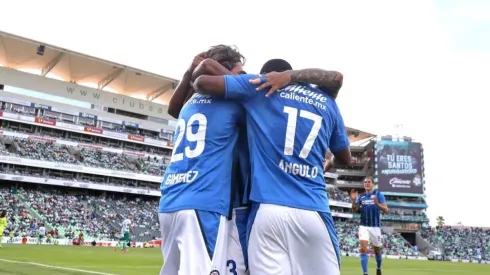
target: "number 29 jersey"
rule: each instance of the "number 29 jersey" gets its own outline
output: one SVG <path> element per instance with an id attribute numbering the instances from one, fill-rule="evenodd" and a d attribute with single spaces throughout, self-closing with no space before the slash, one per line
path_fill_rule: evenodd
<path id="1" fill-rule="evenodd" d="M 243 107 L 234 102 L 227 101 L 221 98 L 212 97 L 195 93 L 182 109 L 180 113 L 174 137 L 174 146 L 170 163 L 166 170 L 161 186 L 161 195 L 159 213 L 173 212 L 181 210 L 192 209 L 216 212 L 227 217 L 230 208 L 232 167 L 234 156 L 234 152 L 238 137 L 240 123 L 244 122 L 244 114 Z"/>
<path id="2" fill-rule="evenodd" d="M 256 92 L 257 85 L 249 85 L 249 80 L 258 77 L 254 75 L 239 75 L 237 76 L 224 76 L 226 98 L 241 102 L 246 111 L 247 130 L 252 169 L 252 175 L 250 199 L 255 202 L 280 205 L 313 211 L 330 212 L 323 172 L 323 163 L 328 147 L 334 153 L 348 148 L 349 142 L 341 114 L 335 102 L 330 97 L 319 90 L 308 84 L 293 83 L 279 90 L 269 98 L 265 97 L 266 92 Z"/>

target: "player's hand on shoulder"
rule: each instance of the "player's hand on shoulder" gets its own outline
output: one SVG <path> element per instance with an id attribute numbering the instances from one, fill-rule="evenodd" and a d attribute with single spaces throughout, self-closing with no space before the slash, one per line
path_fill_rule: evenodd
<path id="1" fill-rule="evenodd" d="M 353 189 L 350 191 L 350 196 L 353 201 L 355 201 L 357 198 L 359 194 L 357 190 Z"/>
<path id="2" fill-rule="evenodd" d="M 269 88 L 269 89 L 266 95 L 268 97 L 278 90 L 286 86 L 291 83 L 291 74 L 288 70 L 284 72 L 272 72 L 250 80 L 250 83 L 256 85 L 261 85 L 256 89 L 259 91 Z"/>

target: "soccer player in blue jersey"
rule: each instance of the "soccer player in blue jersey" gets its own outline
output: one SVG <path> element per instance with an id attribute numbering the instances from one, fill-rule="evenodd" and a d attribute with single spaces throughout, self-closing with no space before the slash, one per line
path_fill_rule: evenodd
<path id="1" fill-rule="evenodd" d="M 162 251 L 164 262 L 160 275 L 169 275 L 182 274 L 186 275 L 225 274 L 234 266 L 227 268 L 228 260 L 229 227 L 227 219 L 231 208 L 232 187 L 231 180 L 233 163 L 240 125 L 244 118 L 243 109 L 239 104 L 197 93 L 185 95 L 180 107 L 173 109 L 178 115 L 178 119 L 171 162 L 167 168 L 161 187 L 162 195 L 159 208 L 159 218 L 162 236 Z M 240 71 L 244 57 L 231 47 L 219 45 L 206 52 L 207 56 L 216 58 L 224 70 L 212 72 L 221 75 Z M 200 60 L 196 57 L 184 78 L 191 80 L 197 64 Z M 187 93 L 190 89 L 183 82 L 180 90 Z M 191 97 L 186 103 L 185 99 Z"/>
<path id="2" fill-rule="evenodd" d="M 248 195 L 250 176 L 250 165 L 246 129 L 245 125 L 240 125 L 239 134 L 234 157 L 231 182 L 233 198 L 232 199 L 233 208 L 229 216 L 228 227 L 228 254 L 227 269 L 231 274 L 242 275 L 247 274 L 246 231 L 249 211 L 248 202 Z M 227 52 L 228 46 L 220 45 L 212 47 L 209 51 L 200 54 L 195 57 L 190 68 L 186 73 L 170 100 L 168 113 L 177 118 L 182 108 L 188 99 L 193 95 L 194 91 L 190 83 L 199 76 L 205 74 L 212 74 L 210 75 L 245 73 L 240 66 L 242 64 L 237 64 L 231 72 L 222 66 L 217 60 L 226 60 Z M 209 58 L 204 61 L 205 56 Z"/>
<path id="3" fill-rule="evenodd" d="M 222 76 L 201 76 L 194 83 L 194 87 L 201 92 L 239 102 L 244 106 L 247 114 L 247 128 L 252 170 L 250 201 L 254 201 L 249 221 L 248 258 L 250 274 L 340 274 L 339 265 L 340 258 L 338 243 L 329 206 L 323 174 L 323 160 L 329 147 L 339 162 L 347 164 L 350 160 L 349 142 L 341 114 L 335 102 L 329 96 L 307 83 L 319 85 L 335 86 L 340 89 L 343 77 L 340 73 L 315 69 L 293 71 L 273 72 L 260 77 L 256 75 Z M 261 89 L 269 89 L 269 99 Z"/>
<path id="4" fill-rule="evenodd" d="M 381 275 L 382 255 L 382 247 L 383 249 L 381 226 L 381 212 L 385 213 L 389 212 L 386 202 L 385 196 L 378 190 L 374 188 L 374 184 L 371 177 L 367 177 L 364 181 L 365 192 L 359 195 L 356 190 L 351 190 L 352 208 L 354 212 L 360 212 L 361 218 L 359 232 L 361 265 L 364 275 L 368 274 L 368 245 L 370 240 L 374 248 L 376 263 L 376 271 L 377 275 Z"/>

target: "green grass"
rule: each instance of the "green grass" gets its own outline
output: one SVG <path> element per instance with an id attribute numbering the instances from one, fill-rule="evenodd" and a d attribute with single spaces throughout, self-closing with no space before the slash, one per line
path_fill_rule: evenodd
<path id="1" fill-rule="evenodd" d="M 121 275 L 134 275 L 159 274 L 162 261 L 160 249 L 155 248 L 151 249 L 132 249 L 127 253 L 115 252 L 113 248 L 95 247 L 54 246 L 16 245 L 5 245 L 0 251 L 0 275 L 86 275 L 91 273 L 78 271 L 75 269 Z M 490 275 L 490 265 L 482 265 L 457 263 L 426 261 L 392 260 L 384 260 L 384 275 L 437 275 L 447 274 L 470 275 Z M 359 259 L 351 258 L 343 258 L 341 275 L 360 275 Z M 370 259 L 370 272 L 374 275 L 374 260 Z M 47 266 L 54 266 L 67 269 L 55 269 Z M 32 263 L 42 264 L 37 265 Z"/>

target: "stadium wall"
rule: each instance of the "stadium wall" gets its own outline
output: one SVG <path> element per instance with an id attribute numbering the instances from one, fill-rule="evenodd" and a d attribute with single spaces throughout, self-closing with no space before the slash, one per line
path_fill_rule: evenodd
<path id="1" fill-rule="evenodd" d="M 143 100 L 138 99 L 123 95 L 99 90 L 83 86 L 73 83 L 61 81 L 45 77 L 22 72 L 17 70 L 4 67 L 0 67 L 0 83 L 6 85 L 47 93 L 58 96 L 86 102 L 96 105 L 108 107 L 170 120 L 174 119 L 167 114 L 168 107 L 166 106 Z"/>
<path id="2" fill-rule="evenodd" d="M 82 113 L 96 116 L 98 120 L 119 124 L 123 124 L 121 122 L 130 120 L 130 123 L 137 124 L 142 128 L 159 132 L 162 130 L 172 131 L 176 128 L 167 124 L 153 122 L 148 120 L 142 120 L 137 118 L 118 115 L 95 109 L 89 109 L 51 101 L 44 99 L 27 96 L 0 90 L 0 101 L 12 103 L 19 105 L 31 107 L 41 106 L 50 111 L 78 116 Z"/>

